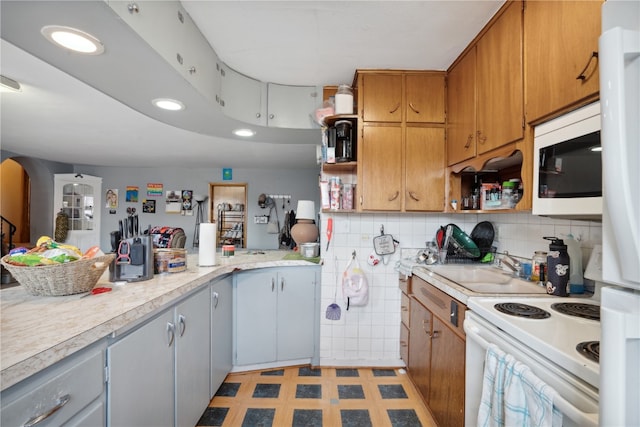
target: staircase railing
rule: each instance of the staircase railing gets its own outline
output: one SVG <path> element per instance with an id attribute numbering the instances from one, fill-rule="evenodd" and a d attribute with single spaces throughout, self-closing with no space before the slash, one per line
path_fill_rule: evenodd
<path id="1" fill-rule="evenodd" d="M 13 242 L 14 238 L 14 234 L 17 232 L 17 227 L 12 223 L 8 220 L 2 216 L 0 216 L 1 222 L 1 236 L 2 242 L 1 255 L 3 256 L 11 250 L 14 246 Z M 5 243 L 4 245 L 5 237 L 5 226 L 8 226 L 8 241 L 7 248 L 5 251 Z"/>

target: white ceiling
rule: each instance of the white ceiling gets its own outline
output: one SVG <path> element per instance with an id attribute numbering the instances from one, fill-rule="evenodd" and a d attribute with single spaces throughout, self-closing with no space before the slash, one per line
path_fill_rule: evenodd
<path id="1" fill-rule="evenodd" d="M 311 167 L 315 164 L 315 145 L 320 143 L 320 131 L 260 128 L 253 143 L 228 135 L 228 129 L 238 123 L 222 118 L 218 126 L 219 134 L 193 132 L 169 125 L 141 113 L 117 100 L 117 90 L 97 90 L 71 70 L 64 72 L 37 57 L 50 58 L 31 46 L 42 43 L 38 31 L 41 22 L 70 25 L 64 22 L 50 22 L 56 11 L 76 26 L 92 25 L 86 7 L 105 8 L 101 2 L 57 2 L 1 1 L 2 35 L 0 73 L 22 83 L 22 93 L 1 93 L 1 149 L 22 155 L 69 163 L 115 166 L 246 167 L 284 168 Z M 445 70 L 501 6 L 504 0 L 469 1 L 222 1 L 182 0 L 183 5 L 221 60 L 233 69 L 261 81 L 295 85 L 321 85 L 350 83 L 357 68 L 429 69 Z M 110 56 L 104 54 L 98 73 L 111 74 Z M 100 39 L 117 40 L 112 30 Z M 115 50 L 104 40 L 107 52 Z M 130 44 L 113 40 L 119 45 Z"/>

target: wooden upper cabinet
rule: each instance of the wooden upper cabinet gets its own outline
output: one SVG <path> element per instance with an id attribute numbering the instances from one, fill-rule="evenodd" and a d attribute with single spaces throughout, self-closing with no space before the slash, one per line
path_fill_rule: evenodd
<path id="1" fill-rule="evenodd" d="M 475 106 L 476 52 L 475 48 L 468 51 L 465 55 L 448 73 L 447 101 L 448 105 L 447 124 L 447 165 L 451 165 L 476 157 L 476 123 Z"/>
<path id="2" fill-rule="evenodd" d="M 601 32 L 601 1 L 530 1 L 526 2 L 524 16 L 526 97 L 526 119 L 529 123 L 538 122 L 545 118 L 554 116 L 570 108 L 597 98 L 599 91 L 598 61 L 594 54 L 598 49 L 598 38 Z"/>
<path id="3" fill-rule="evenodd" d="M 405 211 L 440 211 L 444 210 L 445 166 L 445 128 L 407 126 L 405 132 L 405 192 L 404 197 Z"/>
<path id="4" fill-rule="evenodd" d="M 360 90 L 363 94 L 362 101 L 361 113 L 363 121 L 374 122 L 402 122 L 402 74 L 372 74 L 364 73 L 362 77 Z"/>
<path id="5" fill-rule="evenodd" d="M 411 123 L 445 123 L 445 78 L 444 73 L 427 73 L 413 74 L 409 73 L 405 75 L 405 112 L 406 122 Z"/>
<path id="6" fill-rule="evenodd" d="M 522 139 L 524 123 L 523 47 L 522 1 L 513 1 L 477 43 L 477 154 L 482 154 L 504 145 Z"/>
<path id="7" fill-rule="evenodd" d="M 524 102 L 523 61 L 522 1 L 514 1 L 506 4 L 500 14 L 480 38 L 449 71 L 447 94 L 448 107 L 447 164 L 450 166 L 475 157 L 523 138 L 523 106 Z"/>
<path id="8" fill-rule="evenodd" d="M 358 189 L 360 193 L 361 209 L 366 210 L 381 210 L 400 211 L 402 204 L 402 128 L 398 126 L 371 126 L 365 125 L 362 130 L 360 161 L 359 161 L 361 176 L 359 180 Z"/>

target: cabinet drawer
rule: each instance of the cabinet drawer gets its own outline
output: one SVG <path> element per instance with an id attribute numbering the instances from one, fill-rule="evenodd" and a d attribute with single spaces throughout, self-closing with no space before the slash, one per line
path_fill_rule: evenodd
<path id="1" fill-rule="evenodd" d="M 414 276 L 412 285 L 414 297 L 443 322 L 449 326 L 455 332 L 462 337 L 464 337 L 463 323 L 466 306 L 422 279 Z"/>
<path id="2" fill-rule="evenodd" d="M 57 426 L 62 425 L 103 393 L 104 389 L 104 379 L 105 357 L 104 346 L 72 355 L 55 365 L 32 377 L 27 379 L 2 393 L 2 406 L 0 424 L 8 426 L 21 426 L 39 416 L 50 415 L 37 424 L 39 426 Z M 53 412 L 56 407 L 60 408 Z"/>
<path id="3" fill-rule="evenodd" d="M 409 336 L 410 332 L 405 324 L 401 324 L 400 337 L 400 356 L 407 366 L 409 365 Z"/>
<path id="4" fill-rule="evenodd" d="M 401 320 L 403 324 L 407 327 L 410 327 L 410 299 L 407 294 L 403 293 L 401 295 Z"/>

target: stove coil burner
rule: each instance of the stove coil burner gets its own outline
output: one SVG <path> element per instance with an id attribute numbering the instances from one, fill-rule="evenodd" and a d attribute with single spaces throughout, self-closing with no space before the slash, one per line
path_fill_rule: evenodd
<path id="1" fill-rule="evenodd" d="M 550 317 L 550 313 L 538 307 L 520 303 L 507 302 L 505 303 L 499 303 L 494 306 L 497 310 L 503 313 L 514 316 L 527 318 L 532 319 L 544 319 Z"/>
<path id="2" fill-rule="evenodd" d="M 588 341 L 586 342 L 582 342 L 577 345 L 576 349 L 580 354 L 589 359 L 599 364 L 599 349 L 600 341 Z"/>
<path id="3" fill-rule="evenodd" d="M 600 319 L 600 307 L 597 305 L 581 303 L 573 303 L 570 302 L 566 303 L 554 303 L 550 307 L 560 313 L 568 315 L 599 321 Z"/>

